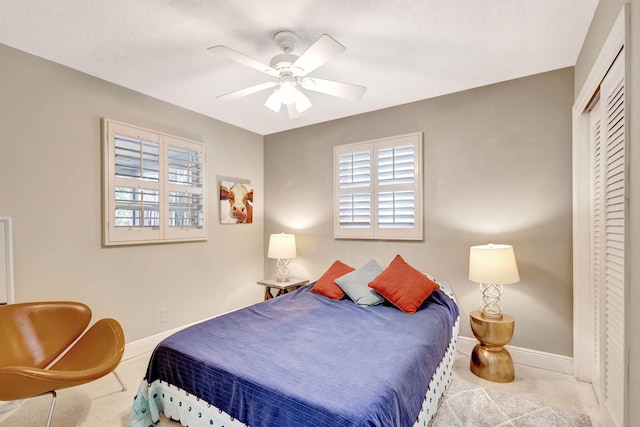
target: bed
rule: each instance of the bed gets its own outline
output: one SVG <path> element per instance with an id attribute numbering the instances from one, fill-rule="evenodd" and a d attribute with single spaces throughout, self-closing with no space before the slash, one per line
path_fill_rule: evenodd
<path id="1" fill-rule="evenodd" d="M 165 339 L 155 348 L 133 404 L 130 427 L 149 427 L 158 422 L 161 413 L 185 426 L 239 427 L 244 426 L 297 427 L 304 426 L 323 427 L 372 426 L 397 427 L 428 426 L 450 381 L 459 324 L 459 314 L 454 295 L 447 284 L 429 276 L 440 287 L 423 302 L 415 314 L 406 314 L 387 302 L 372 307 L 361 307 L 347 298 L 336 301 L 311 292 L 313 284 L 291 293 L 220 316 L 182 330 Z"/>

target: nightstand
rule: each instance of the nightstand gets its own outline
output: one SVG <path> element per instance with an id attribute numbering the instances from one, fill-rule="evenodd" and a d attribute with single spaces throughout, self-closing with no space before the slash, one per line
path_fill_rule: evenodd
<path id="1" fill-rule="evenodd" d="M 272 298 L 288 293 L 297 289 L 309 283 L 309 280 L 294 278 L 289 278 L 289 281 L 285 282 L 279 282 L 275 279 L 273 279 L 258 281 L 257 284 L 265 286 L 265 294 L 264 299 L 265 301 Z M 271 288 L 272 289 L 278 290 L 274 296 L 271 292 Z"/>
<path id="2" fill-rule="evenodd" d="M 470 366 L 471 371 L 477 376 L 489 381 L 504 383 L 514 381 L 514 369 L 513 362 L 509 353 L 503 346 L 509 343 L 513 335 L 514 329 L 514 318 L 508 315 L 502 313 L 502 318 L 491 318 L 483 316 L 479 310 L 475 310 L 470 313 L 471 328 L 475 337 L 481 342 L 474 347 L 471 355 Z"/>

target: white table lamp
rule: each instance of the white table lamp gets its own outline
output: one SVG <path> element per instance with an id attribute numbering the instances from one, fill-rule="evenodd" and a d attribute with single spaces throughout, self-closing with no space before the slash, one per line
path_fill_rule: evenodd
<path id="1" fill-rule="evenodd" d="M 281 234 L 271 234 L 269 244 L 267 256 L 273 259 L 277 259 L 277 267 L 278 271 L 276 279 L 279 282 L 285 282 L 289 281 L 289 271 L 287 267 L 290 259 L 297 257 L 296 250 L 295 235 L 291 234 L 279 233 Z"/>
<path id="2" fill-rule="evenodd" d="M 488 318 L 501 319 L 503 305 L 501 299 L 504 284 L 512 284 L 520 281 L 518 270 L 512 245 L 494 244 L 487 245 L 473 246 L 470 249 L 469 268 L 469 280 L 473 282 L 479 283 L 482 294 L 481 315 Z"/>

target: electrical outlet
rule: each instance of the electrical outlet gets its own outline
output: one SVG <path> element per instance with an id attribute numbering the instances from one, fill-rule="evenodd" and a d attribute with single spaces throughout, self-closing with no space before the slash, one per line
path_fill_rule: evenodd
<path id="1" fill-rule="evenodd" d="M 164 309 L 160 311 L 160 321 L 161 323 L 165 323 L 169 322 L 169 311 Z"/>

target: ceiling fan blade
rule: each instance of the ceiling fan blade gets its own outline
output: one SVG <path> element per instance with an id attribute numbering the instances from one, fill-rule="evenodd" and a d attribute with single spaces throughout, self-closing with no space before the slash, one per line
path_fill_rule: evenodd
<path id="1" fill-rule="evenodd" d="M 315 78 L 305 78 L 301 83 L 303 88 L 314 91 L 354 101 L 359 101 L 363 96 L 367 89 L 367 88 L 363 86 L 339 82 Z"/>
<path id="2" fill-rule="evenodd" d="M 296 73 L 297 75 L 304 76 L 327 62 L 334 57 L 346 50 L 346 48 L 334 39 L 328 35 L 323 34 L 304 53 L 292 64 L 291 68 L 302 70 Z"/>
<path id="3" fill-rule="evenodd" d="M 221 95 L 216 98 L 223 100 L 230 100 L 237 99 L 241 97 L 245 96 L 267 89 L 274 87 L 279 83 L 276 82 L 267 82 L 236 91 Z"/>
<path id="4" fill-rule="evenodd" d="M 222 56 L 270 75 L 277 77 L 279 76 L 279 73 L 274 69 L 269 66 L 264 64 L 230 48 L 225 46 L 219 45 L 208 48 L 207 50 L 218 55 Z"/>

